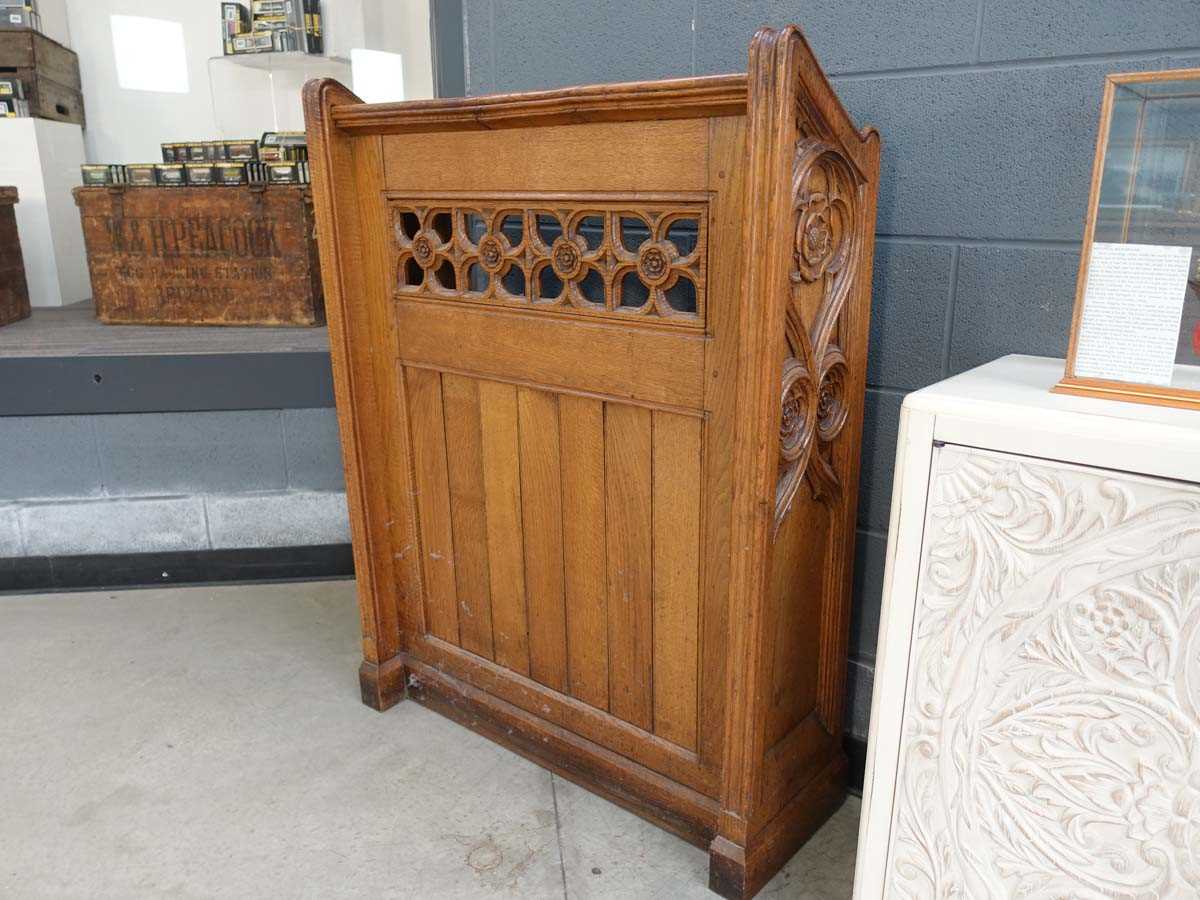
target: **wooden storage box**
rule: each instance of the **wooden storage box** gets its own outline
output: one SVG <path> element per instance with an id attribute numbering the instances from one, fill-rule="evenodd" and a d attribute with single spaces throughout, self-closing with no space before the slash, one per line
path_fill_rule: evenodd
<path id="1" fill-rule="evenodd" d="M 78 59 L 74 52 L 32 29 L 11 31 L 0 30 L 0 76 L 14 76 L 22 81 L 32 116 L 81 125 L 85 125 L 85 119 Z"/>
<path id="2" fill-rule="evenodd" d="M 847 766 L 842 749 L 844 688 L 879 149 L 877 133 L 855 129 L 797 29 L 761 30 L 752 43 L 748 75 L 579 88 L 527 94 L 366 106 L 331 80 L 308 84 L 305 99 L 364 631 L 363 700 L 381 710 L 408 695 L 710 850 L 712 888 L 728 897 L 752 896 L 843 800 Z"/>
<path id="3" fill-rule="evenodd" d="M 265 325 L 310 326 L 324 324 L 324 308 L 316 246 L 311 192 L 307 186 L 249 186 L 223 187 L 80 187 L 73 190 L 81 214 L 97 317 L 108 324 Z"/>
<path id="4" fill-rule="evenodd" d="M 23 257 L 17 229 L 14 206 L 19 201 L 17 188 L 0 186 L 0 326 L 27 318 L 31 311 Z"/>

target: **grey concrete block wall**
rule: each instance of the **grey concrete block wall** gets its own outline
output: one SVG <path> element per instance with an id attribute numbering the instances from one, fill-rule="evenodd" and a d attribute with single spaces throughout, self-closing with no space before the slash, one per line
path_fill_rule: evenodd
<path id="1" fill-rule="evenodd" d="M 313 545 L 350 540 L 336 418 L 333 408 L 312 409 L 196 412 L 77 416 L 0 417 L 0 557 L 86 555 Z"/>
<path id="2" fill-rule="evenodd" d="M 96 421 L 97 442 L 107 492 L 118 495 L 153 493 L 189 493 L 240 490 L 283 490 L 287 485 L 281 412 L 277 410 L 108 415 L 91 417 Z"/>
<path id="3" fill-rule="evenodd" d="M 578 0 L 463 0 L 467 94 L 745 70 L 748 42 L 759 25 L 800 24 L 856 122 L 878 126 L 884 143 L 869 366 L 852 647 L 851 730 L 864 735 L 878 621 L 898 416 L 903 394 L 1011 351 L 1059 356 L 1065 351 L 1104 75 L 1110 72 L 1200 66 L 1200 9 L 1195 0 L 722 0 L 673 0 L 656 4 Z"/>
<path id="4" fill-rule="evenodd" d="M 345 493 L 330 491 L 295 491 L 275 494 L 243 494 L 211 496 L 205 501 L 211 546 L 215 549 L 255 547 L 301 546 L 350 542 L 350 535 Z"/>
<path id="5" fill-rule="evenodd" d="M 336 412 L 331 408 L 282 410 L 282 431 L 289 487 L 296 489 L 324 491 L 344 491 L 344 477 Z"/>

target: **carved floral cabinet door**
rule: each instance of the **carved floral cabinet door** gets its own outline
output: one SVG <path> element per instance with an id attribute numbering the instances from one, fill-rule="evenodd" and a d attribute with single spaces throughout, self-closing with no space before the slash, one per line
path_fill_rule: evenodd
<path id="1" fill-rule="evenodd" d="M 900 442 L 915 455 L 898 478 L 896 501 L 905 503 L 906 482 L 922 482 L 920 448 L 929 458 L 917 553 L 892 552 L 877 685 L 857 897 L 892 898 L 1126 897 L 1193 898 L 1200 895 L 1200 484 L 1135 474 L 1115 468 L 945 443 L 919 448 L 921 429 L 910 423 Z M 1087 429 L 1067 420 L 1074 434 L 1042 436 L 1042 453 L 1072 458 L 1089 443 Z M 1147 446 L 1140 462 L 1163 464 Z M 962 437 L 980 426 L 958 425 Z M 901 597 L 915 585 L 911 604 Z"/>

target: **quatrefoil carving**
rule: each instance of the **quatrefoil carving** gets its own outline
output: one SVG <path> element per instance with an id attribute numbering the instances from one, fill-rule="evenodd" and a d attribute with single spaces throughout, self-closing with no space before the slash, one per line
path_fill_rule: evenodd
<path id="1" fill-rule="evenodd" d="M 458 198 L 447 204 L 416 198 L 392 203 L 397 259 L 397 293 L 422 293 L 477 302 L 565 308 L 582 314 L 650 318 L 676 324 L 703 323 L 706 279 L 707 209 L 703 202 L 612 204 L 560 201 L 542 205 L 535 199 L 511 205 L 481 197 L 478 201 Z"/>

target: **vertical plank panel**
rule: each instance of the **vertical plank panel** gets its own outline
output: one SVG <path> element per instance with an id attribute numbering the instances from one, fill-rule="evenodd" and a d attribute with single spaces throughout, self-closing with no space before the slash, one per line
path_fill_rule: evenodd
<path id="1" fill-rule="evenodd" d="M 651 441 L 651 414 L 648 409 L 611 403 L 606 406 L 605 473 L 607 503 L 608 627 L 610 686 L 610 712 L 647 731 L 652 727 L 653 709 L 651 692 L 652 634 Z"/>
<path id="2" fill-rule="evenodd" d="M 450 450 L 447 457 L 456 572 L 459 630 L 462 647 L 488 659 L 493 659 L 492 619 L 484 496 L 483 465 L 478 384 L 474 379 L 445 373 L 442 378 L 446 442 Z"/>
<path id="3" fill-rule="evenodd" d="M 653 681 L 655 734 L 689 749 L 696 749 L 698 702 L 699 555 L 701 480 L 701 420 L 655 410 L 653 414 Z"/>
<path id="4" fill-rule="evenodd" d="M 561 442 L 563 528 L 568 666 L 571 695 L 599 709 L 608 709 L 609 686 L 607 626 L 607 584 L 605 514 L 604 403 L 599 400 L 562 394 L 559 398 Z"/>
<path id="5" fill-rule="evenodd" d="M 425 573 L 427 626 L 430 633 L 442 639 L 457 644 L 459 639 L 453 545 L 440 374 L 436 372 L 411 368 L 404 371 L 409 393 L 412 449 L 423 555 L 422 565 Z"/>
<path id="6" fill-rule="evenodd" d="M 567 665 L 563 562 L 561 481 L 558 406 L 555 394 L 523 387 L 518 390 L 518 405 L 520 440 L 520 476 L 529 641 L 530 673 L 535 680 L 558 691 L 565 691 L 567 686 Z"/>
<path id="7" fill-rule="evenodd" d="M 478 384 L 480 407 L 486 530 L 490 575 L 494 659 L 497 663 L 525 675 L 529 675 L 529 664 L 520 489 L 517 391 L 513 385 L 481 380 Z"/>

